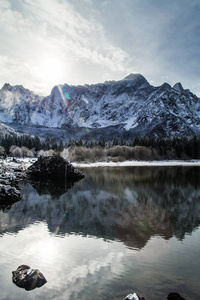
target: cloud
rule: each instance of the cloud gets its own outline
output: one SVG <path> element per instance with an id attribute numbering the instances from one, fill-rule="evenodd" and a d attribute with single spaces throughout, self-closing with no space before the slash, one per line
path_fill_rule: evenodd
<path id="1" fill-rule="evenodd" d="M 183 81 L 184 85 L 190 85 L 194 79 L 197 83 L 199 76 L 198 66 L 200 61 L 200 54 L 199 50 L 200 42 L 199 30 L 200 24 L 199 18 L 200 8 L 200 4 L 198 0 L 190 1 L 186 0 L 169 2 L 169 1 L 152 0 L 134 1 L 130 0 L 120 1 L 116 4 L 113 0 L 108 1 L 103 5 L 102 1 L 99 2 L 94 0 L 95 2 L 94 8 L 96 12 L 96 18 L 106 30 L 106 34 L 108 39 L 117 46 L 123 45 L 123 49 L 132 59 L 130 62 L 130 68 L 132 68 L 132 72 L 138 72 L 143 74 L 149 81 L 153 80 L 157 86 L 167 80 L 172 84 L 178 81 Z"/>
<path id="2" fill-rule="evenodd" d="M 73 9 L 69 3 L 65 2 L 61 4 L 54 0 L 50 0 L 51 11 L 46 11 L 46 1 L 41 3 L 44 5 L 39 8 L 40 1 L 36 1 L 34 5 L 35 10 L 34 13 L 39 18 L 38 22 L 42 19 L 46 26 L 47 30 L 52 31 L 47 34 L 50 41 L 58 44 L 62 50 L 73 56 L 91 61 L 97 64 L 104 64 L 112 70 L 120 69 L 124 70 L 125 61 L 128 57 L 128 54 L 119 47 L 117 47 L 109 42 L 105 35 L 103 27 L 94 20 L 90 20 L 86 19 L 76 12 Z M 30 7 L 32 12 L 32 4 Z"/>
<path id="3" fill-rule="evenodd" d="M 39 79 L 31 77 L 35 75 L 32 71 L 33 65 L 37 66 L 46 57 L 56 55 L 62 61 L 64 66 L 70 66 L 70 73 L 77 71 L 72 69 L 74 62 L 79 61 L 79 70 L 83 64 L 84 71 L 88 78 L 93 78 L 84 66 L 87 64 L 91 66 L 93 64 L 101 69 L 106 68 L 108 72 L 125 71 L 129 60 L 129 55 L 122 48 L 111 43 L 106 37 L 103 27 L 93 19 L 84 18 L 81 14 L 75 11 L 69 2 L 63 1 L 49 0 L 48 3 L 44 0 L 38 0 L 32 1 L 31 0 L 17 1 L 15 8 L 19 7 L 19 10 L 14 10 L 9 1 L 5 1 L 1 5 L 1 26 L 3 30 L 0 37 L 5 41 L 4 45 L 0 47 L 1 54 L 9 56 L 9 61 L 6 74 L 10 71 L 10 77 L 14 79 L 14 74 L 11 74 L 11 69 L 20 68 L 20 73 L 24 70 L 27 76 L 27 65 L 29 65 L 30 70 L 29 74 L 30 80 L 24 79 L 21 82 L 26 84 L 31 81 L 37 83 Z M 63 76 L 63 81 L 69 78 L 67 72 Z M 5 73 L 0 75 L 3 82 L 3 74 L 6 78 Z M 88 71 L 92 70 L 89 67 Z"/>
<path id="4" fill-rule="evenodd" d="M 82 1 L 76 0 L 71 1 L 65 0 L 45 0 L 1 0 L 0 7 L 0 55 L 7 58 L 7 67 L 0 75 L 0 82 L 12 80 L 12 84 L 21 80 L 21 84 L 43 94 L 49 92 L 52 87 L 50 83 L 55 85 L 60 83 L 79 84 L 100 82 L 110 79 L 120 79 L 132 72 L 139 72 L 156 85 L 161 85 L 165 80 L 172 84 L 179 81 L 189 88 L 193 83 L 197 87 L 199 75 L 200 51 L 199 53 L 200 38 L 199 34 L 200 24 L 199 20 L 200 4 L 198 0 L 185 0 L 172 2 L 156 0 L 131 0 L 117 1 L 111 0 L 107 1 L 87 0 Z M 42 65 L 44 60 L 47 60 L 54 56 L 62 62 L 62 76 L 58 77 L 59 82 L 39 77 L 34 71 Z M 17 67 L 21 76 L 16 76 L 17 72 Z"/>
<path id="5" fill-rule="evenodd" d="M 25 63 L 20 62 L 22 61 L 18 61 L 15 59 L 11 59 L 7 56 L 0 55 L 0 62 L 1 76 L 3 73 L 3 78 L 7 79 L 4 82 L 1 78 L 0 81 L 1 85 L 2 85 L 7 82 L 8 83 L 15 84 L 19 84 L 19 86 L 24 79 L 24 76 L 28 76 L 29 74 L 29 66 Z"/>

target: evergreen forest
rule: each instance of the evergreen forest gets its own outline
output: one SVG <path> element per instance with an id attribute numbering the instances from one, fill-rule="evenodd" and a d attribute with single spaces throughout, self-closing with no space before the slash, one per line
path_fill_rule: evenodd
<path id="1" fill-rule="evenodd" d="M 112 160 L 120 161 L 125 160 L 164 160 L 179 159 L 183 160 L 194 159 L 200 159 L 200 136 L 196 135 L 188 137 L 157 138 L 145 137 L 141 138 L 135 137 L 131 140 L 121 140 L 115 137 L 114 137 L 112 141 L 106 142 L 102 140 L 85 141 L 81 140 L 73 140 L 69 139 L 65 144 L 62 140 L 57 141 L 55 137 L 51 138 L 47 136 L 45 140 L 40 139 L 38 136 L 31 136 L 26 134 L 22 135 L 12 135 L 7 134 L 0 136 L 0 156 L 28 157 L 34 157 L 42 155 L 52 155 L 55 153 L 67 152 L 69 157 L 75 161 L 95 161 L 99 159 L 100 161 L 109 157 Z"/>

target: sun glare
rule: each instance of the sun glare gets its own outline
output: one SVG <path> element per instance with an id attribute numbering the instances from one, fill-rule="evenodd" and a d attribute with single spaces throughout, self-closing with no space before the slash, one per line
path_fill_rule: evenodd
<path id="1" fill-rule="evenodd" d="M 55 85 L 61 83 L 63 78 L 64 68 L 61 60 L 59 60 L 59 58 L 52 56 L 48 56 L 36 66 L 34 68 L 34 73 L 37 78 L 46 85 L 49 86 Z"/>

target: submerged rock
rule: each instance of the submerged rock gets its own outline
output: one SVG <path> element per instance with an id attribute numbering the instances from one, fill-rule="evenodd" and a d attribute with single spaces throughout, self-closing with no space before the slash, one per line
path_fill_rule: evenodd
<path id="1" fill-rule="evenodd" d="M 27 173 L 31 178 L 49 179 L 60 180 L 61 178 L 64 179 L 71 181 L 76 181 L 81 179 L 85 177 L 83 173 L 77 169 L 71 164 L 66 160 L 59 156 L 45 157 L 40 156 L 38 159 L 35 163 L 28 168 Z"/>
<path id="2" fill-rule="evenodd" d="M 168 297 L 166 298 L 169 300 L 185 300 L 185 298 L 183 298 L 180 294 L 175 292 L 176 293 L 169 293 Z"/>
<path id="3" fill-rule="evenodd" d="M 18 287 L 23 288 L 28 291 L 31 290 L 35 289 L 36 287 L 40 287 L 44 285 L 47 281 L 43 274 L 37 269 L 32 269 L 30 266 L 26 265 L 21 265 L 14 271 L 12 271 L 13 277 L 12 279 L 14 284 L 16 284 Z"/>

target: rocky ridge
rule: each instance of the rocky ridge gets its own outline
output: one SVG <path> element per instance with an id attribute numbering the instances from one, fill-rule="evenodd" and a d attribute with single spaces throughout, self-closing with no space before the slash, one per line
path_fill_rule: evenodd
<path id="1" fill-rule="evenodd" d="M 21 86 L 11 86 L 6 83 L 0 91 L 0 121 L 14 128 L 24 132 L 33 133 L 40 135 L 49 133 L 58 137 L 67 138 L 85 138 L 90 139 L 95 137 L 99 138 L 103 137 L 107 140 L 120 135 L 127 139 L 133 136 L 149 136 L 162 137 L 178 135 L 185 135 L 189 136 L 200 132 L 200 99 L 189 90 L 182 87 L 181 83 L 176 83 L 172 88 L 169 84 L 165 83 L 157 87 L 150 85 L 146 79 L 140 74 L 131 74 L 121 80 L 117 81 L 108 81 L 104 83 L 80 86 L 71 86 L 67 84 L 55 86 L 49 96 L 43 97 L 36 95 Z"/>

